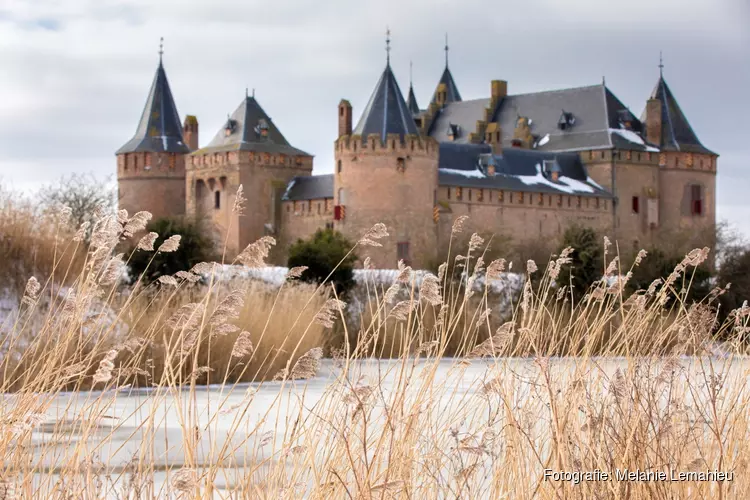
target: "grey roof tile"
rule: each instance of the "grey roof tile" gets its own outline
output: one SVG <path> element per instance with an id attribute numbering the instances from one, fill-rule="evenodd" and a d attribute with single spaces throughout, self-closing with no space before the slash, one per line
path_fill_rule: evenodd
<path id="1" fill-rule="evenodd" d="M 310 156 L 309 154 L 291 146 L 271 119 L 265 112 L 253 96 L 246 96 L 237 108 L 228 118 L 224 124 L 207 146 L 197 151 L 196 155 L 214 151 L 248 151 Z M 264 127 L 266 131 L 266 135 L 261 134 Z"/>
<path id="2" fill-rule="evenodd" d="M 504 150 L 502 155 L 491 155 L 491 149 L 489 145 L 441 143 L 440 147 L 439 166 L 439 185 L 499 189 L 513 191 L 540 192 L 559 194 L 571 194 L 612 198 L 611 194 L 589 178 L 585 167 L 576 153 L 552 153 L 514 148 Z M 555 162 L 560 169 L 559 182 L 553 182 L 539 173 L 545 160 Z M 496 176 L 488 176 L 482 162 L 486 162 L 491 157 L 495 164 Z"/>
<path id="3" fill-rule="evenodd" d="M 387 64 L 355 129 L 353 134 L 362 136 L 364 142 L 369 134 L 377 134 L 381 136 L 381 140 L 385 142 L 387 134 L 398 134 L 402 136 L 409 134 L 419 135 L 419 131 L 416 126 L 414 119 L 405 101 L 389 64 Z"/>
<path id="4" fill-rule="evenodd" d="M 650 99 L 658 99 L 662 104 L 662 134 L 660 147 L 665 150 L 710 154 L 715 154 L 704 146 L 700 142 L 663 77 L 660 77 L 650 96 Z M 640 119 L 645 123 L 646 115 L 645 109 Z"/>
<path id="5" fill-rule="evenodd" d="M 333 198 L 334 184 L 334 178 L 332 173 L 326 175 L 304 176 L 295 177 L 289 183 L 283 196 L 283 200 L 288 201 L 293 201 L 328 198 Z"/>
<path id="6" fill-rule="evenodd" d="M 506 96 L 500 103 L 491 121 L 498 122 L 501 128 L 501 141 L 504 147 L 510 147 L 518 117 L 525 116 L 531 120 L 531 132 L 535 139 L 536 150 L 545 151 L 572 151 L 619 148 L 648 151 L 653 150 L 641 137 L 642 124 L 635 116 L 605 85 L 600 85 Z M 437 115 L 428 134 L 440 142 L 468 143 L 469 133 L 476 131 L 476 122 L 484 118 L 484 110 L 490 103 L 490 99 L 474 99 L 476 100 L 449 103 Z M 452 142 L 448 135 L 449 125 L 458 125 L 462 131 Z M 571 126 L 561 129 L 558 125 L 564 113 L 573 118 Z M 624 121 L 630 121 L 632 130 L 622 129 Z"/>
<path id="7" fill-rule="evenodd" d="M 137 152 L 163 152 L 184 154 L 189 152 L 188 146 L 184 144 L 180 120 L 163 65 L 160 59 L 135 135 L 115 153 L 119 154 Z"/>

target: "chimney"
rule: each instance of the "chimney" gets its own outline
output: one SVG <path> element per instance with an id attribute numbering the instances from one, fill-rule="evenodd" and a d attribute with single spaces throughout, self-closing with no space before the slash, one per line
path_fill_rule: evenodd
<path id="1" fill-rule="evenodd" d="M 339 137 L 352 135 L 352 106 L 348 100 L 342 99 L 338 106 L 338 135 Z"/>
<path id="2" fill-rule="evenodd" d="M 447 85 L 443 83 L 440 83 L 437 88 L 436 93 L 436 104 L 441 107 L 443 107 L 447 100 Z"/>
<path id="3" fill-rule="evenodd" d="M 492 122 L 487 125 L 485 131 L 485 143 L 490 145 L 492 149 L 492 154 L 498 155 L 502 153 L 501 138 L 501 130 L 500 126 L 496 122 Z"/>
<path id="4" fill-rule="evenodd" d="M 646 138 L 649 143 L 659 146 L 661 146 L 662 129 L 662 104 L 660 100 L 656 99 L 650 99 L 647 101 L 646 112 Z"/>
<path id="5" fill-rule="evenodd" d="M 186 145 L 191 151 L 195 151 L 199 149 L 199 128 L 196 116 L 192 115 L 186 115 L 183 127 L 183 139 Z"/>
<path id="6" fill-rule="evenodd" d="M 507 96 L 507 81 L 501 80 L 491 80 L 491 97 L 494 103 L 503 98 Z"/>

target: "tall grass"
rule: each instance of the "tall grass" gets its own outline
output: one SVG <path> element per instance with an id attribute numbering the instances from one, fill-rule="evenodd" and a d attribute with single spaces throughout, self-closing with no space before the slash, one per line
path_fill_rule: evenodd
<path id="1" fill-rule="evenodd" d="M 723 290 L 715 290 L 700 304 L 683 301 L 694 268 L 707 257 L 707 249 L 694 250 L 665 280 L 628 297 L 624 292 L 629 273 L 610 255 L 602 278 L 578 304 L 565 287 L 554 283 L 562 266 L 569 265 L 567 250 L 544 265 L 528 261 L 526 285 L 506 317 L 499 317 L 486 284 L 510 265 L 500 259 L 484 262 L 485 241 L 475 234 L 466 248 L 452 248 L 441 270 L 418 281 L 413 270 L 402 264 L 397 280 L 387 289 L 370 286 L 364 314 L 356 328 L 344 321 L 345 305 L 325 283 L 318 287 L 295 284 L 296 268 L 279 290 L 255 284 L 216 283 L 213 263 L 204 263 L 145 287 L 140 280 L 123 290 L 121 274 L 129 256 L 115 252 L 124 240 L 144 230 L 149 214 L 120 215 L 97 218 L 80 272 L 62 290 L 51 281 L 31 279 L 24 290 L 20 312 L 4 338 L 0 368 L 0 432 L 0 498 L 326 498 L 745 498 L 750 492 L 747 364 L 744 343 L 750 308 L 743 306 L 717 329 L 712 305 Z M 734 473 L 732 482 L 564 482 L 545 479 L 545 468 L 563 472 L 626 469 L 669 472 L 717 470 Z M 266 238 L 246 248 L 238 260 L 246 265 L 261 266 L 274 241 Z M 153 234 L 138 242 L 136 252 L 170 252 L 180 243 L 178 237 L 153 250 Z M 378 224 L 356 244 L 378 247 L 388 231 Z M 462 218 L 454 226 L 454 238 L 462 234 Z M 331 338 L 342 338 L 342 345 L 328 345 Z"/>

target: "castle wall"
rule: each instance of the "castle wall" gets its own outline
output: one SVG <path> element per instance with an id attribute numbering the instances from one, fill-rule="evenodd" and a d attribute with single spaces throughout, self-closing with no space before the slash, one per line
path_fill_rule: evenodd
<path id="1" fill-rule="evenodd" d="M 716 217 L 716 157 L 707 155 L 691 155 L 686 153 L 670 152 L 660 155 L 660 166 L 661 203 L 660 207 L 661 225 L 665 233 L 672 234 L 679 244 L 678 250 L 686 251 L 695 247 L 706 245 L 713 247 L 715 243 Z M 700 186 L 702 197 L 702 213 L 694 214 L 691 205 L 692 199 L 691 186 Z"/>
<path id="2" fill-rule="evenodd" d="M 239 151 L 225 152 L 211 152 L 190 155 L 186 182 L 188 186 L 187 206 L 190 213 L 205 214 L 214 224 L 223 243 L 226 239 L 227 256 L 230 260 L 249 244 L 266 235 L 277 237 L 281 234 L 282 205 L 281 198 L 288 183 L 294 176 L 311 175 L 313 158 L 305 156 L 292 157 L 288 155 Z M 243 186 L 245 201 L 244 216 L 240 217 L 232 211 L 239 185 Z M 280 264 L 280 251 L 277 246 L 268 261 Z M 215 209 L 215 197 L 218 190 L 221 201 L 220 207 Z"/>
<path id="3" fill-rule="evenodd" d="M 119 208 L 127 210 L 131 214 L 143 210 L 151 212 L 154 219 L 183 215 L 185 211 L 185 156 L 171 153 L 129 153 L 117 155 L 118 202 Z"/>
<path id="4" fill-rule="evenodd" d="M 282 205 L 281 228 L 277 246 L 279 247 L 279 258 L 283 263 L 288 257 L 288 247 L 300 239 L 308 239 L 319 229 L 325 229 L 328 224 L 333 224 L 333 212 L 334 202 L 333 198 L 291 201 L 284 201 Z"/>
<path id="5" fill-rule="evenodd" d="M 389 237 L 382 240 L 382 247 L 363 247 L 358 252 L 360 259 L 371 257 L 374 266 L 393 269 L 401 257 L 415 267 L 424 267 L 433 263 L 437 254 L 437 231 L 433 219 L 433 209 L 436 203 L 438 151 L 438 143 L 432 139 L 408 135 L 402 143 L 397 135 L 389 135 L 385 143 L 381 143 L 379 135 L 372 135 L 364 145 L 360 136 L 343 136 L 337 141 L 335 150 L 336 170 L 334 177 L 334 198 L 336 204 L 345 206 L 345 219 L 335 222 L 335 228 L 353 241 L 357 240 L 376 223 L 384 223 L 389 231 Z"/>
<path id="6" fill-rule="evenodd" d="M 469 217 L 464 226 L 464 233 L 492 234 L 498 236 L 510 238 L 512 244 L 526 244 L 544 241 L 545 243 L 556 242 L 568 226 L 575 223 L 596 229 L 605 233 L 611 229 L 611 199 L 577 195 L 506 191 L 491 189 L 460 188 L 453 186 L 439 186 L 438 197 L 441 210 L 439 229 L 441 251 L 445 249 L 450 239 L 452 227 L 456 218 L 465 215 Z"/>

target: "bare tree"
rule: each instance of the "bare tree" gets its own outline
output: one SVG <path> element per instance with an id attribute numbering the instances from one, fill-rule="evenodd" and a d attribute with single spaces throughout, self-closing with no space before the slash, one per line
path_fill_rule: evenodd
<path id="1" fill-rule="evenodd" d="M 66 206 L 71 209 L 70 223 L 77 227 L 87 221 L 92 223 L 94 214 L 97 209 L 106 213 L 112 213 L 117 209 L 118 193 L 117 186 L 109 179 L 101 179 L 92 174 L 78 174 L 74 173 L 67 176 L 63 176 L 57 183 L 43 186 L 40 191 L 41 202 L 43 207 L 53 209 Z"/>

